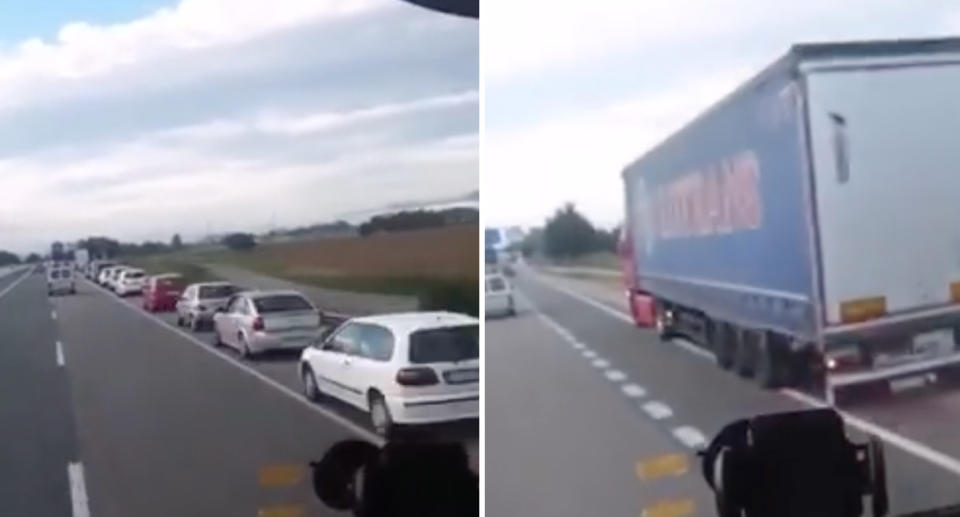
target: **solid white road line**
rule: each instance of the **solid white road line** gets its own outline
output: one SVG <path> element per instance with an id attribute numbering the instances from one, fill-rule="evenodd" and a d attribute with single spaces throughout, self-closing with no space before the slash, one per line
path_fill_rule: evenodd
<path id="1" fill-rule="evenodd" d="M 690 449 L 698 449 L 707 446 L 707 441 L 702 433 L 696 428 L 689 426 L 681 426 L 673 430 L 673 436 Z"/>
<path id="2" fill-rule="evenodd" d="M 597 359 L 592 362 L 592 365 L 596 368 L 601 369 L 605 369 L 609 367 L 610 365 L 609 361 L 608 361 L 604 359 Z"/>
<path id="3" fill-rule="evenodd" d="M 33 269 L 28 269 L 24 274 L 5 288 L 0 292 L 0 297 L 2 297 L 12 290 L 12 289 L 30 275 Z"/>
<path id="4" fill-rule="evenodd" d="M 873 434 L 888 444 L 916 457 L 938 466 L 956 475 L 960 475 L 960 460 L 938 451 L 927 445 L 904 436 L 847 412 L 833 408 L 842 416 L 846 424 L 868 434 Z M 604 313 L 633 325 L 632 319 L 627 315 L 577 293 L 556 285 L 538 274 L 534 274 L 544 285 L 601 310 Z M 780 393 L 802 404 L 815 408 L 829 407 L 824 401 L 792 389 L 780 389 Z M 672 340 L 671 342 L 692 353 L 699 357 L 713 359 L 713 354 L 683 340 Z"/>
<path id="5" fill-rule="evenodd" d="M 626 384 L 621 387 L 621 391 L 628 397 L 633 398 L 638 398 L 642 397 L 646 395 L 646 391 L 643 387 L 636 384 Z"/>
<path id="6" fill-rule="evenodd" d="M 623 372 L 618 370 L 607 370 L 605 373 L 605 377 L 609 380 L 613 382 L 621 382 L 627 379 L 627 375 Z"/>
<path id="7" fill-rule="evenodd" d="M 889 444 L 903 451 L 925 460 L 942 468 L 956 475 L 960 475 L 960 460 L 932 448 L 922 443 L 916 441 L 849 413 L 833 408 L 841 415 L 847 424 L 865 433 L 874 435 Z M 781 389 L 781 393 L 800 402 L 813 407 L 828 407 L 824 402 L 808 395 L 791 389 Z"/>
<path id="8" fill-rule="evenodd" d="M 213 349 L 211 345 L 202 341 L 183 330 L 172 326 L 158 317 L 144 311 L 130 303 L 112 296 L 105 297 L 169 331 L 179 335 L 202 350 L 255 377 L 278 390 L 284 394 L 308 408 L 332 420 L 370 442 L 380 446 L 385 445 L 385 440 L 373 432 L 361 426 L 330 410 L 311 402 L 301 394 L 256 370 L 249 366 Z"/>
<path id="9" fill-rule="evenodd" d="M 656 420 L 661 420 L 672 416 L 673 412 L 671 408 L 664 403 L 659 401 L 650 401 L 641 406 L 644 412 L 648 414 L 652 418 Z"/>
<path id="10" fill-rule="evenodd" d="M 69 482 L 72 505 L 72 513 L 73 517 L 90 517 L 87 493 L 85 484 L 83 464 L 76 462 L 72 462 L 67 465 L 67 469 Z"/>
<path id="11" fill-rule="evenodd" d="M 56 358 L 58 366 L 64 366 L 65 362 L 65 359 L 63 351 L 61 342 L 56 340 Z"/>

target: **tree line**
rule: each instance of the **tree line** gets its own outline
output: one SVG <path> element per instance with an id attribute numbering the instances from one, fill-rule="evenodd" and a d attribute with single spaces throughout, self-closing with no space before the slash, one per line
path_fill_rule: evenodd
<path id="1" fill-rule="evenodd" d="M 547 219 L 543 227 L 531 231 L 519 246 L 525 255 L 541 254 L 554 259 L 568 259 L 595 252 L 616 252 L 619 238 L 620 226 L 609 230 L 596 227 L 578 211 L 573 203 L 566 203 Z"/>

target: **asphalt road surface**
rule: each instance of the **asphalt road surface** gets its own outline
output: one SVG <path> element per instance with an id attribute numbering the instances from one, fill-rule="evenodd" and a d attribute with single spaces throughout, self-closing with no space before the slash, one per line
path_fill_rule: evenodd
<path id="1" fill-rule="evenodd" d="M 562 515 L 643 515 L 647 517 L 678 517 L 686 515 L 716 515 L 693 451 L 732 420 L 762 413 L 809 408 L 821 403 L 814 395 L 789 390 L 767 391 L 716 367 L 710 354 L 686 342 L 661 343 L 651 331 L 634 327 L 628 318 L 622 294 L 615 284 L 547 275 L 523 268 L 514 282 L 520 298 L 518 317 L 487 320 L 485 368 L 486 473 L 486 509 L 489 515 L 557 516 Z M 886 441 L 887 474 L 893 513 L 902 513 L 960 502 L 960 405 L 960 387 L 942 385 L 885 396 L 866 396 L 843 408 L 851 436 L 861 440 L 869 431 Z"/>
<path id="2" fill-rule="evenodd" d="M 0 381 L 4 395 L 0 400 L 2 454 L 0 492 L 5 498 L 4 515 L 144 516 L 199 515 L 286 517 L 338 514 L 323 507 L 311 492 L 306 462 L 320 458 L 331 445 L 347 437 L 379 441 L 367 425 L 365 416 L 345 406 L 309 403 L 300 395 L 294 367 L 297 356 L 273 357 L 250 363 L 210 346 L 209 333 L 192 334 L 174 327 L 169 316 L 154 317 L 139 309 L 139 298 L 121 299 L 89 283 L 79 281 L 77 295 L 47 297 L 43 275 L 17 273 L 0 278 Z M 476 465 L 477 422 L 430 429 L 438 435 L 472 441 Z"/>

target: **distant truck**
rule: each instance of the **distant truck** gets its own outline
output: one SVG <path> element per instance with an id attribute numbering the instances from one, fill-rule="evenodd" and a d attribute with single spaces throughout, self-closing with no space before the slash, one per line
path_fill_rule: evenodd
<path id="1" fill-rule="evenodd" d="M 960 364 L 960 145 L 956 144 L 960 129 L 960 38 L 795 45 L 787 54 L 676 133 L 624 169 L 627 232 L 620 251 L 626 265 L 629 304 L 638 324 L 655 326 L 663 337 L 681 333 L 713 351 L 719 366 L 756 379 L 770 388 L 806 379 L 823 380 L 830 403 L 837 389 L 855 384 L 931 373 Z"/>
<path id="2" fill-rule="evenodd" d="M 76 267 L 78 271 L 85 271 L 90 261 L 90 255 L 88 250 L 84 248 L 79 248 L 74 251 L 74 260 Z"/>

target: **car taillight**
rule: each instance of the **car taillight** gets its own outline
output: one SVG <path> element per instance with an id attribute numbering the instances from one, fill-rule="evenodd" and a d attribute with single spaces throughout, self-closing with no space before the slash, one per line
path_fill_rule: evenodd
<path id="1" fill-rule="evenodd" d="M 258 316 L 259 317 L 256 317 L 253 323 L 253 330 L 257 331 L 261 331 L 264 330 L 264 323 L 262 317 Z"/>
<path id="2" fill-rule="evenodd" d="M 398 384 L 406 386 L 425 386 L 438 384 L 439 381 L 433 369 L 426 367 L 416 367 L 412 368 L 404 368 L 397 371 L 396 380 Z"/>

